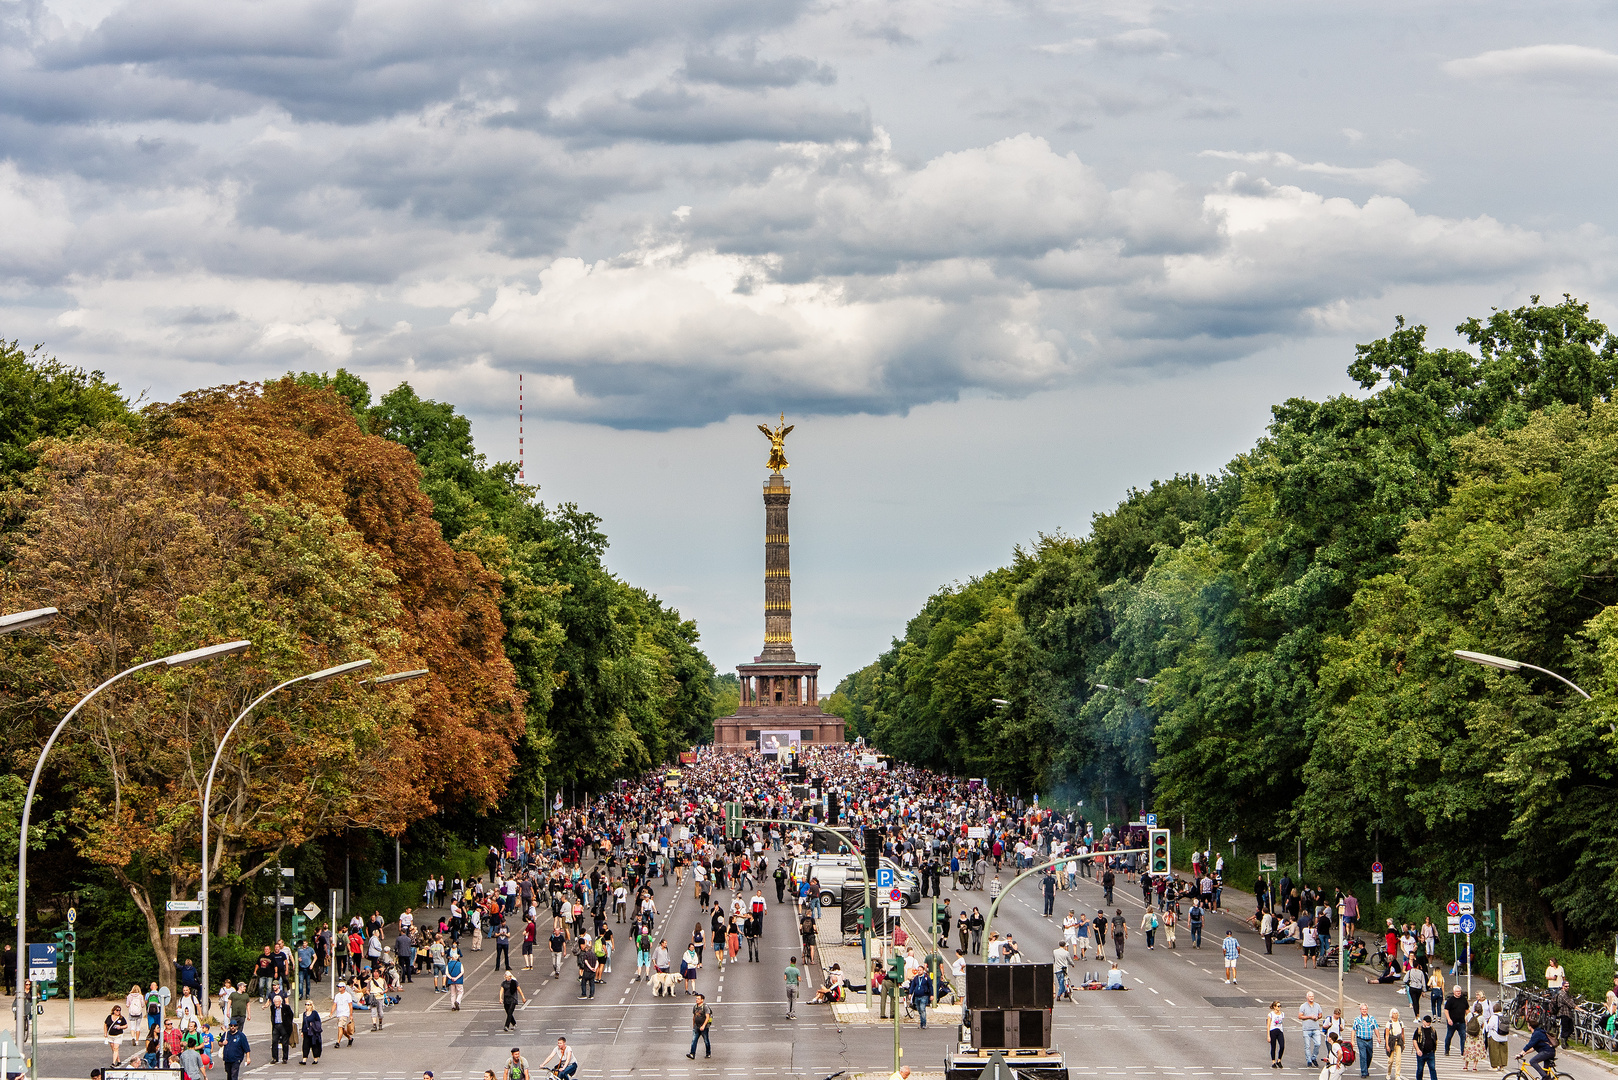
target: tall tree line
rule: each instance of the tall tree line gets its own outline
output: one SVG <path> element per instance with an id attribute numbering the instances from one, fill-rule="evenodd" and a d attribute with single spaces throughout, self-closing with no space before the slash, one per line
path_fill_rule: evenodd
<path id="1" fill-rule="evenodd" d="M 882 657 L 841 683 L 831 705 L 881 745 L 905 759 L 1133 817 L 1143 806 L 1186 823 L 1192 835 L 1239 836 L 1247 850 L 1303 839 L 1316 867 L 1356 881 L 1375 856 L 1419 881 L 1490 880 L 1558 941 L 1612 928 L 1618 901 L 1618 829 L 1604 811 L 1617 795 L 1618 543 L 1618 339 L 1576 299 L 1546 304 L 1532 302 L 1460 324 L 1466 348 L 1428 348 L 1425 328 L 1399 321 L 1387 337 L 1359 347 L 1347 371 L 1362 393 L 1277 404 L 1264 437 L 1215 476 L 1181 475 L 1129 493 L 1082 537 L 1040 536 L 1002 568 L 937 592 Z M 1497 673 L 1456 659 L 1456 648 L 1499 654 L 1566 674 L 1593 696 L 1588 703 L 1552 678 Z"/>

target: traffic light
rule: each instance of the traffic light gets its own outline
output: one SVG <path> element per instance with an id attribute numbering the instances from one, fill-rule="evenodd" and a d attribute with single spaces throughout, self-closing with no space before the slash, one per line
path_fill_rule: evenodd
<path id="1" fill-rule="evenodd" d="M 1164 829 L 1149 830 L 1149 853 L 1150 873 L 1155 874 L 1166 874 L 1170 872 L 1170 830 Z"/>
<path id="2" fill-rule="evenodd" d="M 291 920 L 291 933 L 293 941 L 302 940 L 305 935 L 306 923 L 306 917 L 300 912 L 295 911 Z"/>
<path id="3" fill-rule="evenodd" d="M 39 999 L 40 1001 L 48 1000 L 58 995 L 59 991 L 56 982 L 52 981 L 41 981 L 37 983 Z"/>
<path id="4" fill-rule="evenodd" d="M 55 931 L 54 936 L 57 946 L 58 959 L 60 963 L 68 963 L 72 958 L 76 949 L 76 931 L 70 926 L 66 929 Z"/>
<path id="5" fill-rule="evenodd" d="M 725 834 L 728 839 L 735 839 L 741 835 L 740 804 L 735 802 L 726 802 L 724 806 L 725 826 Z"/>

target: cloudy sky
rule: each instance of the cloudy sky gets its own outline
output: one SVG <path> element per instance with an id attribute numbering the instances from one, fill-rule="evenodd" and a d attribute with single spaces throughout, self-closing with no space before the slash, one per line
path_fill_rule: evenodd
<path id="1" fill-rule="evenodd" d="M 698 619 L 716 665 L 748 660 L 761 644 L 762 420 L 789 414 L 798 650 L 834 678 L 870 660 L 934 588 L 996 565 L 1039 531 L 1083 532 L 1091 514 L 1156 476 L 1215 469 L 1259 434 L 1274 400 L 1342 391 L 1353 342 L 1379 337 L 1402 312 L 1442 339 L 1463 316 L 1572 291 L 1612 320 L 1618 40 L 1610 4 L 1350 3 L 1159 4 L 1129 0 L 625 0 L 398 0 L 0 0 L 0 330 L 162 400 L 195 386 L 346 366 L 384 390 L 401 379 L 470 413 L 486 453 L 515 457 L 517 374 L 524 374 L 528 480 L 605 518 L 613 567 Z"/>

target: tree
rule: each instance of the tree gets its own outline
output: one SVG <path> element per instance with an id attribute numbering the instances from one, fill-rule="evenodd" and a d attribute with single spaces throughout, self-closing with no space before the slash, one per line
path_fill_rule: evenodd
<path id="1" fill-rule="evenodd" d="M 108 383 L 102 373 L 67 367 L 43 354 L 41 345 L 25 351 L 14 341 L 0 341 L 0 487 L 11 486 L 20 474 L 34 466 L 36 459 L 29 447 L 41 438 L 71 435 L 81 428 L 111 424 L 133 429 L 137 420 L 115 384 Z"/>
<path id="2" fill-rule="evenodd" d="M 205 777 L 218 741 L 245 703 L 278 680 L 364 655 L 401 660 L 393 577 L 342 518 L 296 500 L 275 504 L 250 494 L 235 500 L 196 487 L 167 461 L 121 440 L 93 439 L 41 443 L 39 467 L 24 478 L 21 527 L 9 536 L 4 596 L 31 606 L 48 597 L 62 612 L 52 630 L 16 655 L 19 690 L 5 708 L 13 720 L 53 722 L 91 686 L 136 662 L 218 641 L 247 637 L 255 646 L 246 657 L 131 677 L 95 699 L 59 745 L 51 765 L 68 790 L 75 843 L 89 859 L 108 868 L 141 910 L 163 978 L 172 979 L 176 940 L 165 901 L 195 896 L 199 881 L 200 812 Z M 283 849 L 339 827 L 397 828 L 425 810 L 422 742 L 412 729 L 409 698 L 365 691 L 351 680 L 271 699 L 235 737 L 215 784 L 210 868 L 228 883 L 241 881 Z"/>

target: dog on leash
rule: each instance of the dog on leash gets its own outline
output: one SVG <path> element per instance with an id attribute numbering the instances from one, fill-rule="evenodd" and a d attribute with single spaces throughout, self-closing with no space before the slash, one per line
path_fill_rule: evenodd
<path id="1" fill-rule="evenodd" d="M 680 981 L 678 974 L 671 972 L 653 972 L 650 977 L 655 996 L 676 996 Z"/>

